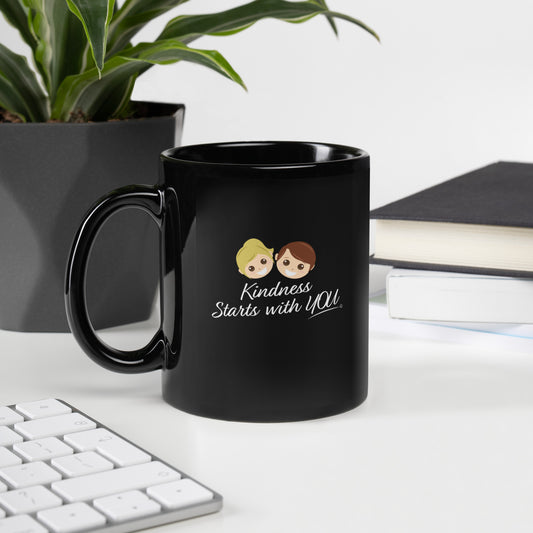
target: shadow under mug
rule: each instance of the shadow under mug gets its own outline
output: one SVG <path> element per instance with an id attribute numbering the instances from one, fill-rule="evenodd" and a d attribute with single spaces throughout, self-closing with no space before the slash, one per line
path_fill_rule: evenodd
<path id="1" fill-rule="evenodd" d="M 367 394 L 368 372 L 368 251 L 369 155 L 360 149 L 339 145 L 305 142 L 242 142 L 185 146 L 161 153 L 161 178 L 157 186 L 131 185 L 109 193 L 89 210 L 73 242 L 66 277 L 66 309 L 71 330 L 84 351 L 101 366 L 114 371 L 132 373 L 162 369 L 164 400 L 181 410 L 198 415 L 227 420 L 268 422 L 312 419 L 344 412 L 363 402 Z M 105 219 L 124 208 L 138 208 L 149 214 L 160 228 L 161 292 L 161 326 L 147 346 L 133 351 L 117 350 L 98 339 L 87 313 L 85 287 L 87 264 L 93 242 Z"/>

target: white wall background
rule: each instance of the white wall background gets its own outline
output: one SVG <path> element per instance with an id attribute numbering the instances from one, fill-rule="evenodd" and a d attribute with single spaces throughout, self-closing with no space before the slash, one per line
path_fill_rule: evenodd
<path id="1" fill-rule="evenodd" d="M 533 4 L 530 0 L 508 0 L 504 3 L 479 0 L 452 0 L 437 2 L 422 0 L 328 0 L 331 8 L 364 20 L 381 35 L 382 45 L 353 25 L 339 21 L 340 36 L 337 40 L 322 17 L 298 26 L 268 19 L 237 36 L 201 38 L 193 46 L 220 50 L 243 77 L 250 92 L 208 70 L 184 63 L 154 68 L 140 78 L 133 95 L 137 98 L 186 103 L 187 110 L 183 143 L 257 139 L 317 140 L 352 145 L 366 149 L 371 154 L 372 176 L 371 207 L 375 207 L 448 178 L 497 160 L 533 161 L 533 34 L 531 27 Z M 243 3 L 233 0 L 192 0 L 170 15 L 222 10 Z M 25 50 L 14 31 L 0 18 L 0 42 L 21 51 Z M 170 16 L 155 21 L 140 34 L 141 41 L 155 36 Z"/>

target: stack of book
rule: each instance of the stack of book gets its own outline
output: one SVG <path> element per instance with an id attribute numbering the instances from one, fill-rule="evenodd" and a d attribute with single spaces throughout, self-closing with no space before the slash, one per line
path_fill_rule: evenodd
<path id="1" fill-rule="evenodd" d="M 370 215 L 375 221 L 375 248 L 371 263 L 394 266 L 387 279 L 387 306 L 391 317 L 410 320 L 467 323 L 533 324 L 533 164 L 509 162 L 498 162 L 442 183 L 372 211 Z"/>

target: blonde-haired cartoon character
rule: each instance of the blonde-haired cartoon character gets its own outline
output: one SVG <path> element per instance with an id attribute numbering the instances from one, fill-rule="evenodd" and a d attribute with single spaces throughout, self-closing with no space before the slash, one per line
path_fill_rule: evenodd
<path id="1" fill-rule="evenodd" d="M 264 277 L 272 270 L 274 262 L 273 257 L 273 253 L 274 249 L 269 249 L 259 239 L 253 238 L 247 240 L 239 250 L 236 255 L 236 262 L 238 267 L 238 271 L 245 276 L 252 279 L 256 279 Z"/>

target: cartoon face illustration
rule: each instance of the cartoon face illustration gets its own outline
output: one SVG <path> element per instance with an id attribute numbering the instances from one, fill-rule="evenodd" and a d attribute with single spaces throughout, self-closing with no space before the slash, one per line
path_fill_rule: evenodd
<path id="1" fill-rule="evenodd" d="M 273 249 L 268 248 L 258 239 L 253 238 L 246 241 L 241 249 L 237 252 L 236 259 L 239 272 L 245 276 L 252 279 L 256 279 L 264 277 L 270 273 L 273 267 Z"/>
<path id="2" fill-rule="evenodd" d="M 266 276 L 272 269 L 273 265 L 273 261 L 272 257 L 262 254 L 257 254 L 252 260 L 247 263 L 244 274 L 249 278 L 254 279 L 260 278 Z"/>
<path id="3" fill-rule="evenodd" d="M 277 270 L 284 276 L 290 279 L 297 279 L 302 278 L 308 274 L 315 266 L 316 260 L 316 255 L 314 249 L 307 243 L 300 241 L 296 241 L 283 246 L 279 252 L 275 255 Z"/>

